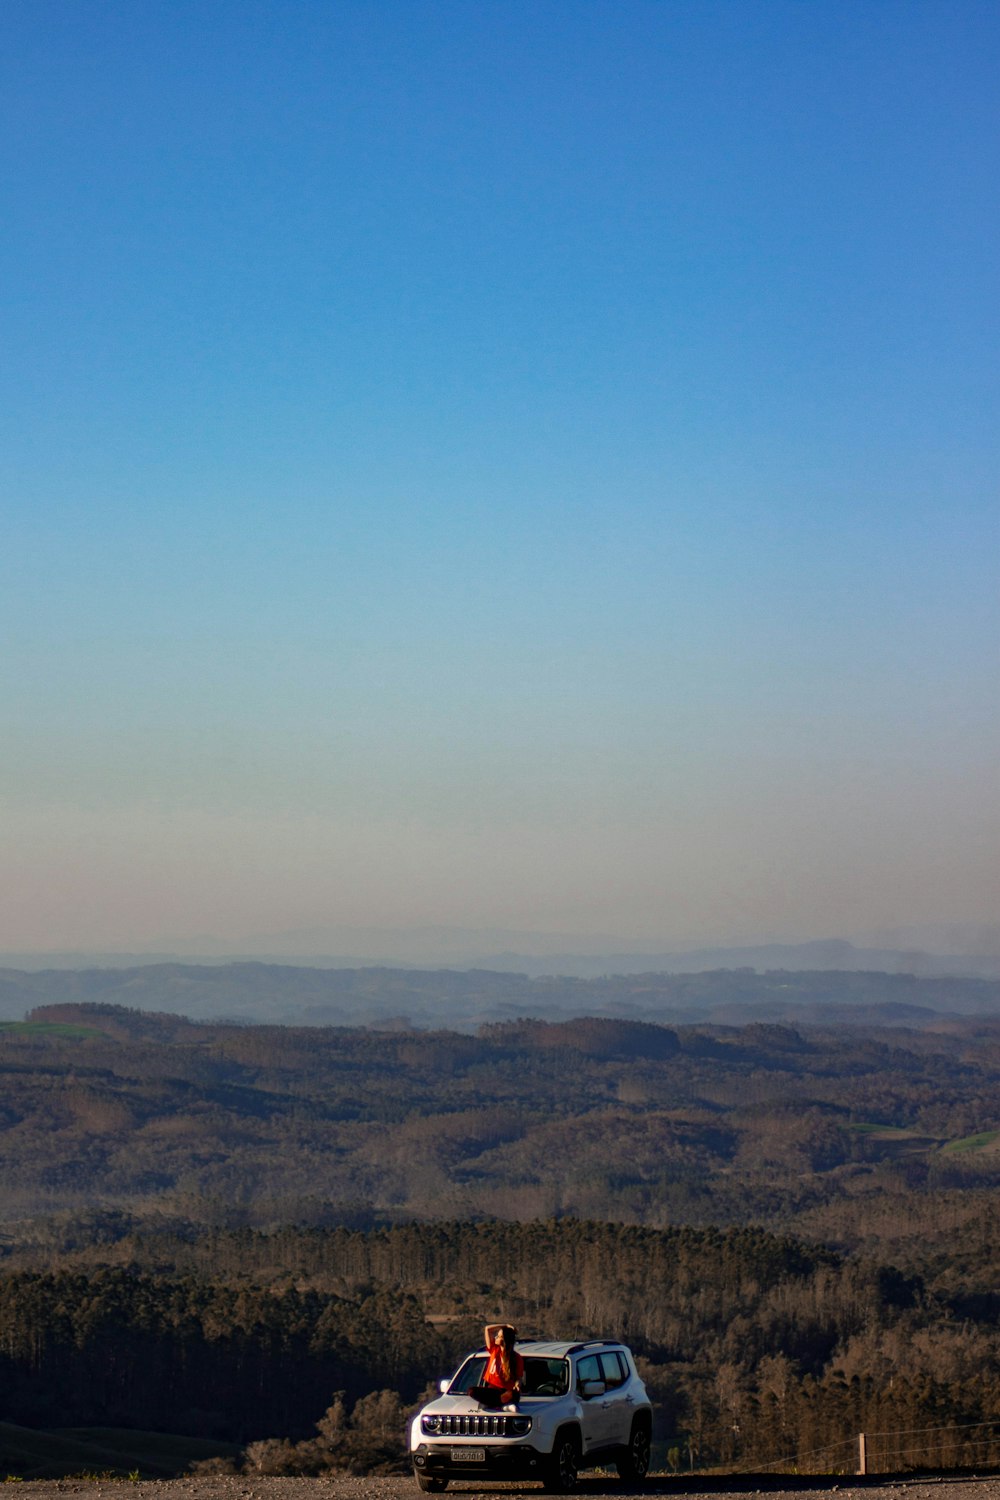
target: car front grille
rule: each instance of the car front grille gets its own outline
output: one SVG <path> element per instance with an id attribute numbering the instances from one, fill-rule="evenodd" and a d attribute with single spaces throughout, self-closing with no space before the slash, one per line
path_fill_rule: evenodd
<path id="1" fill-rule="evenodd" d="M 514 1424 L 518 1419 L 499 1413 L 484 1412 L 480 1413 L 442 1415 L 436 1419 L 435 1436 L 487 1437 L 503 1437 L 513 1435 L 515 1431 Z"/>

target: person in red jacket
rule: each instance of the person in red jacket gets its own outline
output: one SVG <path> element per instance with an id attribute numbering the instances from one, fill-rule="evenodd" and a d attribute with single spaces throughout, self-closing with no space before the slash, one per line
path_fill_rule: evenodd
<path id="1" fill-rule="evenodd" d="M 524 1374 L 524 1361 L 515 1349 L 516 1330 L 511 1325 L 493 1324 L 485 1328 L 485 1339 L 488 1355 L 481 1384 L 470 1388 L 468 1393 L 483 1405 L 495 1408 L 516 1403 L 521 1391 L 521 1384 Z"/>

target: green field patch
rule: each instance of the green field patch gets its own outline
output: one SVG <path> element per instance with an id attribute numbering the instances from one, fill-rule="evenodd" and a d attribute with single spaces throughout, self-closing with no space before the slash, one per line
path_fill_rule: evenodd
<path id="1" fill-rule="evenodd" d="M 0 1471 L 23 1478 L 39 1478 L 62 1477 L 73 1473 L 100 1472 L 118 1467 L 118 1456 L 113 1452 L 104 1450 L 101 1446 L 59 1433 L 26 1428 L 14 1424 L 0 1423 Z"/>
<path id="2" fill-rule="evenodd" d="M 125 1478 L 137 1472 L 141 1477 L 168 1478 L 184 1473 L 194 1461 L 216 1457 L 235 1457 L 240 1450 L 237 1446 L 184 1435 L 111 1428 L 83 1428 L 40 1430 L 0 1422 L 0 1473 L 26 1478 L 56 1478 L 81 1474 L 114 1475 Z"/>
<path id="3" fill-rule="evenodd" d="M 0 1022 L 0 1032 L 16 1035 L 48 1037 L 74 1040 L 106 1037 L 100 1029 L 70 1024 L 37 1022 Z"/>
<path id="4" fill-rule="evenodd" d="M 874 1150 L 887 1159 L 913 1155 L 934 1151 L 941 1147 L 943 1139 L 915 1129 L 868 1122 L 847 1125 L 847 1129 L 869 1142 Z"/>
<path id="5" fill-rule="evenodd" d="M 957 1154 L 978 1151 L 996 1144 L 1000 1137 L 1000 1130 L 989 1130 L 976 1133 L 948 1143 L 942 1147 L 942 1153 Z"/>

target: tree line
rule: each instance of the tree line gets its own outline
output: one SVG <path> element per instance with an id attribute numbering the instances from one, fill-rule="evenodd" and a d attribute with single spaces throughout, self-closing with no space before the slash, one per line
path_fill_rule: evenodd
<path id="1" fill-rule="evenodd" d="M 790 1458 L 807 1468 L 818 1450 L 836 1450 L 850 1469 L 855 1433 L 934 1427 L 937 1459 L 948 1462 L 949 1430 L 1000 1421 L 1000 1335 L 995 1304 L 974 1302 L 992 1272 L 987 1260 L 974 1255 L 965 1281 L 862 1259 L 759 1229 L 672 1229 L 561 1220 L 520 1224 L 499 1222 L 410 1224 L 373 1231 L 298 1229 L 133 1236 L 79 1253 L 76 1265 L 0 1275 L 0 1401 L 10 1420 L 38 1426 L 119 1425 L 188 1432 L 275 1447 L 254 1450 L 262 1463 L 281 1462 L 309 1470 L 339 1452 L 344 1461 L 379 1424 L 387 1442 L 389 1407 L 398 1414 L 479 1341 L 483 1321 L 500 1314 L 516 1321 L 523 1337 L 623 1336 L 635 1350 L 655 1403 L 658 1452 L 674 1467 L 766 1464 Z M 106 1264 L 110 1247 L 123 1263 Z"/>

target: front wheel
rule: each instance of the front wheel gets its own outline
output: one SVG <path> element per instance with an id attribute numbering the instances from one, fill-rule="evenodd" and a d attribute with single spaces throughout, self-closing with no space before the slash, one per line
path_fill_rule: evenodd
<path id="1" fill-rule="evenodd" d="M 650 1431 L 647 1425 L 637 1420 L 633 1424 L 628 1444 L 616 1462 L 618 1474 L 624 1481 L 641 1481 L 646 1477 L 650 1464 Z"/>
<path id="2" fill-rule="evenodd" d="M 446 1490 L 448 1483 L 448 1478 L 439 1476 L 417 1473 L 416 1477 L 419 1489 L 423 1492 L 437 1493 Z"/>
<path id="3" fill-rule="evenodd" d="M 547 1491 L 558 1493 L 569 1493 L 577 1488 L 579 1458 L 577 1442 L 574 1436 L 567 1432 L 558 1435 L 544 1473 L 544 1484 Z"/>

